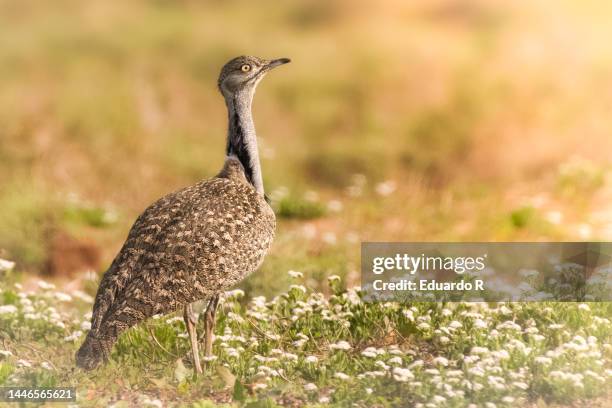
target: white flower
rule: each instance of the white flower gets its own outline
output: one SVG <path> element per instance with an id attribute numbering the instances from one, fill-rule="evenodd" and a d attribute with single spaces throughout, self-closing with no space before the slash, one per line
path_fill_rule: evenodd
<path id="1" fill-rule="evenodd" d="M 425 363 L 421 360 L 417 360 L 413 362 L 407 367 L 411 369 L 413 368 L 422 367 L 424 364 Z"/>
<path id="2" fill-rule="evenodd" d="M 586 311 L 590 311 L 590 308 L 588 304 L 583 303 L 579 305 L 578 308 L 580 310 Z"/>
<path id="3" fill-rule="evenodd" d="M 69 342 L 76 340 L 81 337 L 82 333 L 83 335 L 82 331 L 78 330 L 76 331 L 74 331 L 71 335 L 64 337 L 64 341 Z"/>
<path id="4" fill-rule="evenodd" d="M 445 358 L 440 356 L 433 359 L 432 361 L 434 364 L 438 364 L 446 367 L 449 363 L 449 360 Z"/>
<path id="5" fill-rule="evenodd" d="M 305 359 L 306 362 L 311 363 L 313 364 L 318 362 L 318 358 L 315 356 L 314 356 L 310 355 L 312 356 L 307 356 Z"/>
<path id="6" fill-rule="evenodd" d="M 342 340 L 338 342 L 329 346 L 331 350 L 349 350 L 351 349 L 351 345 L 347 342 L 343 340 Z"/>
<path id="7" fill-rule="evenodd" d="M 379 195 L 383 196 L 387 196 L 393 193 L 396 189 L 396 183 L 393 181 L 386 181 L 376 185 L 376 191 Z"/>
<path id="8" fill-rule="evenodd" d="M 403 314 L 408 320 L 413 321 L 414 321 L 414 314 L 412 310 L 408 309 L 404 309 L 402 312 Z"/>
<path id="9" fill-rule="evenodd" d="M 7 350 L 1 350 L 0 348 L 0 355 L 5 356 L 3 357 L 8 357 L 13 355 L 12 352 L 11 352 Z"/>
<path id="10" fill-rule="evenodd" d="M 224 292 L 226 293 L 224 294 L 227 299 L 240 298 L 244 297 L 245 293 L 243 290 L 239 289 L 235 289 L 233 290 Z"/>
<path id="11" fill-rule="evenodd" d="M 528 384 L 527 384 L 523 382 L 513 382 L 512 384 L 513 386 L 522 390 L 527 390 L 529 388 Z"/>
<path id="12" fill-rule="evenodd" d="M 307 289 L 302 285 L 290 285 L 290 290 L 295 289 L 303 292 L 304 293 L 308 292 L 307 291 Z"/>
<path id="13" fill-rule="evenodd" d="M 65 293 L 61 292 L 55 292 L 54 294 L 55 298 L 59 301 L 65 302 L 69 302 L 72 301 L 72 297 L 69 295 Z"/>
<path id="14" fill-rule="evenodd" d="M 372 388 L 365 388 L 365 392 L 369 395 L 372 394 L 373 390 Z"/>
<path id="15" fill-rule="evenodd" d="M 482 354 L 487 354 L 489 351 L 489 349 L 485 347 L 482 347 L 476 346 L 471 349 L 471 354 L 479 355 Z"/>
<path id="16" fill-rule="evenodd" d="M 253 390 L 267 389 L 267 384 L 263 383 L 257 383 L 253 386 Z"/>
<path id="17" fill-rule="evenodd" d="M 304 389 L 307 391 L 316 391 L 318 389 L 316 385 L 313 383 L 308 383 L 304 385 Z"/>
<path id="18" fill-rule="evenodd" d="M 481 319 L 476 319 L 474 322 L 474 327 L 479 328 L 487 328 L 488 326 L 487 322 Z"/>
<path id="19" fill-rule="evenodd" d="M 21 367 L 26 367 L 28 368 L 32 366 L 32 365 L 28 360 L 20 359 L 17 362 L 17 364 Z"/>
<path id="20" fill-rule="evenodd" d="M 542 356 L 536 356 L 534 360 L 536 363 L 544 365 L 548 365 L 552 363 L 552 359 L 548 357 Z"/>
<path id="21" fill-rule="evenodd" d="M 394 379 L 399 382 L 406 382 L 410 380 L 414 379 L 414 375 L 411 371 L 410 369 L 398 367 L 394 367 L 392 371 Z"/>
<path id="22" fill-rule="evenodd" d="M 371 347 L 369 347 L 367 348 L 361 352 L 361 355 L 365 357 L 373 358 L 377 357 L 377 355 L 376 350 Z"/>
<path id="23" fill-rule="evenodd" d="M 12 305 L 2 305 L 4 306 L 0 306 L 0 315 L 3 314 L 7 314 L 16 313 L 17 311 L 17 310 L 16 306 Z"/>
<path id="24" fill-rule="evenodd" d="M 341 280 L 340 276 L 336 275 L 330 275 L 327 279 L 330 283 L 335 281 L 339 281 Z"/>
<path id="25" fill-rule="evenodd" d="M 15 265 L 15 262 L 9 261 L 4 259 L 0 259 L 0 272 L 9 271 L 13 269 Z"/>
<path id="26" fill-rule="evenodd" d="M 450 327 L 454 329 L 457 329 L 462 327 L 462 325 L 459 321 L 454 320 L 449 324 L 449 328 Z"/>
<path id="27" fill-rule="evenodd" d="M 392 364 L 401 365 L 403 361 L 401 357 L 397 356 L 395 356 L 388 360 L 387 359 L 387 363 Z"/>
<path id="28" fill-rule="evenodd" d="M 142 401 L 142 404 L 146 406 L 151 406 L 157 408 L 162 408 L 163 406 L 162 402 L 158 399 L 150 399 L 149 397 L 145 397 Z"/>
<path id="29" fill-rule="evenodd" d="M 288 270 L 288 275 L 293 278 L 301 278 L 303 277 L 303 273 L 298 271 L 290 270 L 289 272 Z"/>
<path id="30" fill-rule="evenodd" d="M 83 321 L 81 324 L 81 330 L 86 331 L 91 329 L 91 322 L 89 321 Z"/>
<path id="31" fill-rule="evenodd" d="M 505 350 L 499 350 L 497 351 L 493 351 L 491 354 L 493 357 L 498 359 L 499 360 L 506 360 L 510 359 L 510 357 L 509 353 Z"/>
<path id="32" fill-rule="evenodd" d="M 202 357 L 202 360 L 206 362 L 211 362 L 217 360 L 218 357 L 214 355 L 210 355 L 212 356 L 206 356 Z"/>
<path id="33" fill-rule="evenodd" d="M 319 398 L 319 403 L 324 404 L 326 404 L 330 402 L 330 401 L 329 397 L 325 396 L 323 396 Z"/>
<path id="34" fill-rule="evenodd" d="M 48 290 L 55 289 L 55 285 L 42 280 L 40 280 L 38 281 L 38 285 L 41 289 L 45 290 Z"/>
<path id="35" fill-rule="evenodd" d="M 328 202 L 327 206 L 329 210 L 333 212 L 337 212 L 341 211 L 343 206 L 341 201 L 337 200 L 332 200 Z"/>
<path id="36" fill-rule="evenodd" d="M 72 291 L 72 295 L 78 299 L 86 303 L 93 303 L 94 300 L 93 297 L 84 292 L 80 290 L 74 290 L 76 291 Z"/>
<path id="37" fill-rule="evenodd" d="M 349 378 L 351 377 L 346 374 L 341 372 L 336 372 L 334 375 L 334 377 L 344 381 L 351 379 Z"/>

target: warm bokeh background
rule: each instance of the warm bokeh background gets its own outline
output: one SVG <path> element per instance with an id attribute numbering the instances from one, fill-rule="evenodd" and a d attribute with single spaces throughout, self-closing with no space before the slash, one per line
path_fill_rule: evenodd
<path id="1" fill-rule="evenodd" d="M 329 273 L 345 275 L 349 284 L 357 284 L 360 240 L 604 240 L 612 238 L 610 155 L 612 148 L 612 82 L 611 3 L 588 1 L 399 1 L 149 1 L 1 1 L 0 6 L 0 257 L 15 260 L 26 273 L 50 274 L 76 287 L 87 270 L 103 271 L 118 249 L 135 217 L 150 203 L 167 192 L 215 174 L 222 164 L 226 122 L 225 106 L 215 87 L 218 71 L 228 58 L 242 54 L 292 58 L 294 62 L 268 76 L 260 86 L 254 106 L 267 189 L 279 214 L 278 237 L 264 267 L 244 287 L 269 295 L 286 285 L 286 269 L 300 269 L 312 278 L 313 287 Z"/>

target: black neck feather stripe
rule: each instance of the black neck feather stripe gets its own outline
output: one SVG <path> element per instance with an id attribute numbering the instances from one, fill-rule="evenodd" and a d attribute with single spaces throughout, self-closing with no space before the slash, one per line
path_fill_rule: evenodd
<path id="1" fill-rule="evenodd" d="M 244 134 L 239 115 L 235 113 L 233 113 L 231 120 L 230 134 L 227 141 L 227 156 L 233 155 L 237 157 L 241 163 L 245 171 L 245 175 L 250 184 L 251 184 L 255 187 L 253 176 L 253 170 L 251 164 L 251 158 L 249 150 L 244 139 Z"/>

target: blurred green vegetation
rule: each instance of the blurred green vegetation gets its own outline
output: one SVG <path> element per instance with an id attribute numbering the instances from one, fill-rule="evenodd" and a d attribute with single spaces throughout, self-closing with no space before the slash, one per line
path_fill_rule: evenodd
<path id="1" fill-rule="evenodd" d="M 216 87 L 217 72 L 226 60 L 240 54 L 293 58 L 293 63 L 270 75 L 262 83 L 253 104 L 268 195 L 283 189 L 287 194 L 274 204 L 279 217 L 277 240 L 263 269 L 244 285 L 271 295 L 271 276 L 299 266 L 318 278 L 331 272 L 350 274 L 358 257 L 360 240 L 518 240 L 573 239 L 606 239 L 612 235 L 612 215 L 605 209 L 612 195 L 610 176 L 610 95 L 600 91 L 612 87 L 612 50 L 599 39 L 608 37 L 611 6 L 555 2 L 553 10 L 538 3 L 493 4 L 482 0 L 444 0 L 415 4 L 389 0 L 377 3 L 342 0 L 324 2 L 170 1 L 118 2 L 61 0 L 48 3 L 28 0 L 0 2 L 0 256 L 18 261 L 22 270 L 42 271 L 54 251 L 49 243 L 60 232 L 97 243 L 105 266 L 111 261 L 136 216 L 151 202 L 166 193 L 216 173 L 222 164 L 226 123 L 225 107 Z M 303 191 L 316 191 L 316 200 L 303 199 Z M 356 272 L 348 283 L 358 283 Z"/>

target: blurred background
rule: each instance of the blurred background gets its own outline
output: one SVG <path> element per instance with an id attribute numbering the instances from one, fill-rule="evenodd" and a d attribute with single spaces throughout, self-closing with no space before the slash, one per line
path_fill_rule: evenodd
<path id="1" fill-rule="evenodd" d="M 311 286 L 325 291 L 325 277 L 337 273 L 350 285 L 359 284 L 359 246 L 361 241 L 454 241 L 607 240 L 612 238 L 611 178 L 612 82 L 611 3 L 588 1 L 503 1 L 432 0 L 419 2 L 346 0 L 320 1 L 147 1 L 113 2 L 98 0 L 0 1 L 0 257 L 16 261 L 22 277 L 44 276 L 70 287 L 91 287 L 111 262 L 137 215 L 159 196 L 217 173 L 224 159 L 226 111 L 215 84 L 220 67 L 233 56 L 290 57 L 294 62 L 268 76 L 260 85 L 254 105 L 265 184 L 279 219 L 276 241 L 262 269 L 242 285 L 247 291 L 269 295 L 284 289 L 288 269 L 304 271 Z"/>

